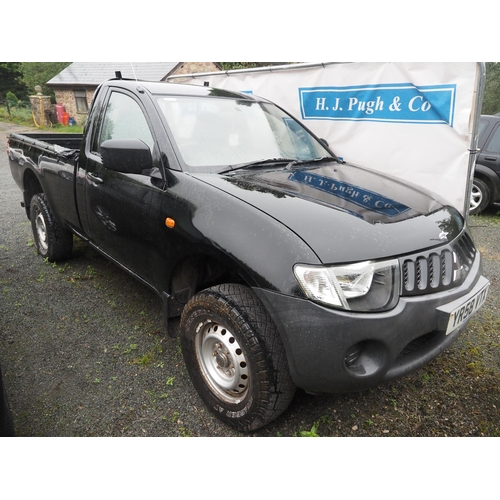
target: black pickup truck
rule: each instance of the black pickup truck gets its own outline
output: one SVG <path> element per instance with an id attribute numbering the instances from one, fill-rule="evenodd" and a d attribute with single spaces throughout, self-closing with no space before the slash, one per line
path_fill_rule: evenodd
<path id="1" fill-rule="evenodd" d="M 477 214 L 481 212 L 491 205 L 500 202 L 500 115 L 482 115 L 479 122 L 478 151 L 475 168 L 470 204 L 470 214 Z"/>
<path id="2" fill-rule="evenodd" d="M 368 169 L 340 161 L 324 141 L 316 137 L 282 109 L 262 98 L 206 87 L 115 79 L 102 84 L 97 92 L 82 136 L 9 135 L 8 150 L 12 175 L 22 191 L 26 213 L 31 222 L 38 253 L 52 262 L 70 258 L 74 234 L 151 288 L 162 298 L 165 322 L 179 315 L 182 351 L 191 380 L 210 410 L 225 422 L 242 431 L 256 430 L 284 412 L 298 387 L 313 393 L 363 390 L 410 373 L 437 356 L 457 338 L 474 312 L 485 302 L 489 281 L 482 276 L 480 257 L 462 215 L 435 195 Z"/>

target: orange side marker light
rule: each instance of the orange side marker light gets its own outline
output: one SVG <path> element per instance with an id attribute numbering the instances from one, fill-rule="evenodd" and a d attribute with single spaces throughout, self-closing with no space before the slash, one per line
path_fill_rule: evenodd
<path id="1" fill-rule="evenodd" d="M 169 228 L 173 228 L 175 225 L 175 220 L 169 217 L 168 216 L 165 220 L 165 225 Z"/>

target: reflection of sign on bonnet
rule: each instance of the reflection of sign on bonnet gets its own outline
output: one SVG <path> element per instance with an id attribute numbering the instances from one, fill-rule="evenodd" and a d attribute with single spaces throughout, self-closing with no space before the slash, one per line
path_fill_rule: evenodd
<path id="1" fill-rule="evenodd" d="M 299 88 L 300 107 L 303 119 L 324 120 L 380 121 L 406 123 L 448 124 L 453 127 L 456 90 L 456 85 L 441 85 L 417 87 L 410 83 L 406 84 L 389 84 L 337 87 L 321 87 Z"/>
<path id="2" fill-rule="evenodd" d="M 316 174 L 298 171 L 290 175 L 289 179 L 309 186 L 324 192 L 328 193 L 371 211 L 391 218 L 408 211 L 409 207 L 394 201 L 379 194 L 365 189 L 360 188 L 354 185 Z"/>
<path id="3" fill-rule="evenodd" d="M 478 124 L 485 78 L 484 63 L 465 62 L 331 63 L 325 62 L 287 65 L 214 73 L 210 75 L 192 75 L 192 82 L 201 85 L 207 80 L 211 86 L 231 90 L 248 92 L 275 102 L 293 115 L 298 116 L 317 136 L 327 140 L 333 151 L 349 163 L 362 165 L 412 183 L 437 193 L 465 215 L 469 211 L 470 180 L 476 157 Z"/>

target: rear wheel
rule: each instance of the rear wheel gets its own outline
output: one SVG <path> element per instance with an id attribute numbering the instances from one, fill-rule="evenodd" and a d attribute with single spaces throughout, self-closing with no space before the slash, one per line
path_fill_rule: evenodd
<path id="1" fill-rule="evenodd" d="M 234 284 L 226 284 L 204 290 L 193 297 L 185 307 L 181 318 L 182 349 L 188 372 L 195 387 L 208 408 L 220 419 L 238 430 L 249 431 L 262 427 L 277 417 L 287 408 L 295 393 L 295 387 L 289 373 L 285 352 L 278 331 L 264 306 L 249 288 Z"/>
<path id="2" fill-rule="evenodd" d="M 491 196 L 489 189 L 485 182 L 478 178 L 474 178 L 471 193 L 470 206 L 469 213 L 472 215 L 477 214 L 481 212 L 489 206 Z"/>
<path id="3" fill-rule="evenodd" d="M 71 232 L 59 225 L 55 219 L 44 194 L 40 193 L 33 196 L 30 207 L 30 217 L 35 243 L 36 250 L 42 257 L 47 258 L 49 262 L 53 262 L 66 259 L 71 255 L 73 244 L 73 236 Z"/>
<path id="4" fill-rule="evenodd" d="M 11 413 L 7 398 L 7 394 L 3 383 L 1 369 L 0 370 L 0 437 L 12 437 L 15 435 L 13 422 Z"/>

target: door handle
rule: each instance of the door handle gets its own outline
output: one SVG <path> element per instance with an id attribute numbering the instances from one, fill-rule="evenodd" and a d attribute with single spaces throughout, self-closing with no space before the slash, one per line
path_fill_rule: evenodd
<path id="1" fill-rule="evenodd" d="M 87 173 L 87 178 L 93 182 L 97 184 L 101 184 L 103 183 L 103 179 L 94 174 L 90 172 Z"/>
<path id="2" fill-rule="evenodd" d="M 485 160 L 493 161 L 497 160 L 497 157 L 491 156 L 487 156 L 486 155 Z"/>

